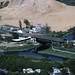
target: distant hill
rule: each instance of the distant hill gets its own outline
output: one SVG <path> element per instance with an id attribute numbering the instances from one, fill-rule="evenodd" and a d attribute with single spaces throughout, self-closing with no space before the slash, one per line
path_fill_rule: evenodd
<path id="1" fill-rule="evenodd" d="M 12 25 L 10 24 L 17 26 L 19 26 L 19 21 L 20 19 L 23 25 L 24 28 L 25 24 L 23 22 L 24 19 L 28 19 L 31 24 L 35 25 L 39 23 L 43 25 L 48 24 L 51 28 L 53 30 L 57 31 L 61 31 L 61 30 L 63 31 L 75 26 L 75 6 L 68 6 L 63 3 L 61 3 L 55 0 L 0 0 L 0 2 L 4 1 L 3 2 L 9 1 L 9 2 L 8 6 L 2 9 L 0 9 L 0 14 L 1 18 L 0 25 L 4 24 L 8 24 Z"/>
<path id="2" fill-rule="evenodd" d="M 75 0 L 56 0 L 59 1 L 68 5 L 75 6 Z"/>

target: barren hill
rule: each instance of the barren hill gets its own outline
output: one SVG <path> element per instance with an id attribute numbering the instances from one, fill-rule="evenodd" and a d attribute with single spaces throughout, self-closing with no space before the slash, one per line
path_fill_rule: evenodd
<path id="1" fill-rule="evenodd" d="M 58 2 L 54 0 L 9 0 L 10 2 L 8 6 L 9 7 L 2 8 L 4 9 L 0 9 L 0 16 L 2 16 L 2 20 L 0 21 L 0 25 L 4 24 L 8 24 L 12 25 L 19 26 L 19 22 L 17 21 L 21 20 L 23 24 L 23 26 L 25 26 L 23 22 L 24 19 L 28 19 L 29 20 L 31 24 L 35 25 L 39 23 L 43 25 L 45 25 L 47 23 L 51 28 L 51 29 L 56 31 L 65 30 L 71 27 L 75 26 L 75 20 L 74 22 L 75 18 L 75 13 L 74 15 L 75 11 L 75 6 L 68 6 L 64 4 Z M 7 1 L 5 0 L 0 0 L 1 1 Z"/>

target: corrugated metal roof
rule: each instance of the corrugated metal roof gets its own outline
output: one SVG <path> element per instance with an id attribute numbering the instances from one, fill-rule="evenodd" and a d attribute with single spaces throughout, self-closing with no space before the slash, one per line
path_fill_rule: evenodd
<path id="1" fill-rule="evenodd" d="M 63 39 L 54 37 L 47 35 L 49 36 L 45 35 L 39 35 L 38 37 L 42 39 L 48 40 L 51 41 L 61 42 L 65 41 Z"/>
<path id="2" fill-rule="evenodd" d="M 63 38 L 70 41 L 71 40 L 73 40 L 74 36 L 75 35 L 68 35 Z"/>

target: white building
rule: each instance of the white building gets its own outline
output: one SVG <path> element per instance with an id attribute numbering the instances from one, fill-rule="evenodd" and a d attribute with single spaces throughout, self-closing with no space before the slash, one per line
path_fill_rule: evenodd
<path id="1" fill-rule="evenodd" d="M 53 75 L 61 75 L 61 71 L 57 68 L 54 68 L 53 66 Z"/>
<path id="2" fill-rule="evenodd" d="M 23 69 L 23 73 L 26 73 L 26 69 Z"/>
<path id="3" fill-rule="evenodd" d="M 40 73 L 41 73 L 41 69 L 35 69 L 35 72 Z"/>
<path id="4" fill-rule="evenodd" d="M 50 75 L 62 75 L 61 71 L 60 70 L 60 69 L 53 67 L 52 70 L 53 68 L 53 72 L 49 72 Z"/>
<path id="5" fill-rule="evenodd" d="M 41 24 L 37 24 L 36 27 L 36 31 L 39 32 L 40 32 L 42 27 L 41 28 Z"/>
<path id="6" fill-rule="evenodd" d="M 33 73 L 35 72 L 31 69 L 33 68 L 27 68 L 27 73 Z"/>
<path id="7" fill-rule="evenodd" d="M 32 68 L 26 68 L 28 69 L 23 69 L 23 73 L 33 73 L 38 72 L 36 73 L 41 73 L 41 69 L 37 69 L 33 70 Z"/>

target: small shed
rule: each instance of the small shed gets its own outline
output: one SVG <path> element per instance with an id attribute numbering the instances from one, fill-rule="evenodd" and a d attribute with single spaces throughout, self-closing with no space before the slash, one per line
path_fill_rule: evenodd
<path id="1" fill-rule="evenodd" d="M 53 66 L 53 75 L 62 75 L 62 74 L 60 70 L 61 69 L 55 68 Z"/>
<path id="2" fill-rule="evenodd" d="M 48 74 L 51 75 L 62 75 L 62 71 L 61 73 L 60 69 L 54 67 L 52 68 L 53 72 L 50 72 L 49 70 Z"/>

